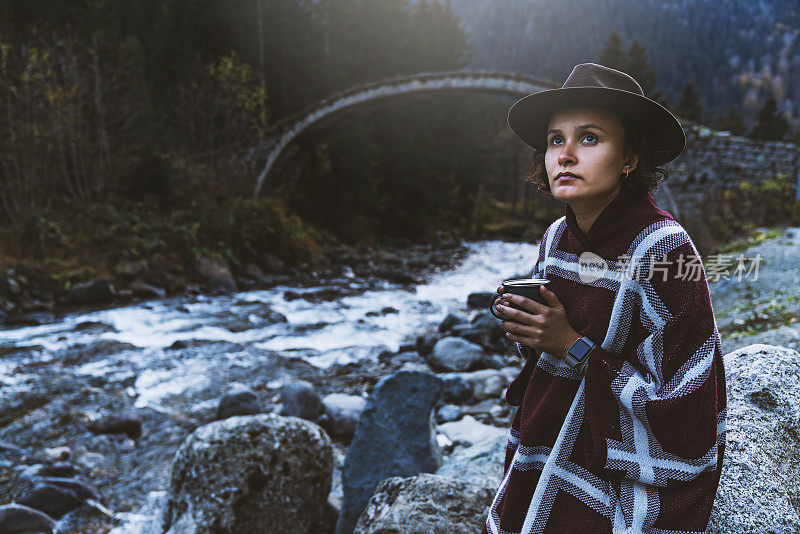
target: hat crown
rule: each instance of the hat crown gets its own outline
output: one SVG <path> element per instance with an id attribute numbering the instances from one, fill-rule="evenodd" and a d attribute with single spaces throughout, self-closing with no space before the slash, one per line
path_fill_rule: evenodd
<path id="1" fill-rule="evenodd" d="M 644 91 L 636 80 L 629 75 L 621 71 L 595 63 L 582 63 L 575 66 L 570 74 L 562 86 L 562 88 L 584 87 L 594 87 L 621 90 L 644 96 Z"/>

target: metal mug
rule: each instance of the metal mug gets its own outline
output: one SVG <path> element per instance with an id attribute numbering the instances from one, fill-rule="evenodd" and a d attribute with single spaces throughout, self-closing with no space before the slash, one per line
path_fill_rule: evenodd
<path id="1" fill-rule="evenodd" d="M 503 281 L 502 285 L 505 289 L 505 293 L 509 293 L 525 297 L 545 305 L 548 304 L 541 294 L 539 287 L 548 283 L 550 280 L 544 279 L 525 278 L 527 279 L 510 279 Z M 490 299 L 489 308 L 492 314 L 497 318 L 503 320 L 509 320 L 498 314 L 495 306 L 497 299 L 503 294 L 499 293 L 494 293 Z M 512 307 L 523 311 L 530 312 L 521 307 L 509 302 L 511 308 Z"/>

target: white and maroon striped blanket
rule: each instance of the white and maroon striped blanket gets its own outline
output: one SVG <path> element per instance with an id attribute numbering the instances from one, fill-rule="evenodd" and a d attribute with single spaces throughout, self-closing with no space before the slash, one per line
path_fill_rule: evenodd
<path id="1" fill-rule="evenodd" d="M 657 207 L 651 194 L 639 201 L 622 192 L 604 210 L 584 237 L 570 208 L 546 230 L 532 276 L 550 279 L 548 286 L 564 305 L 572 328 L 600 345 L 591 355 L 584 377 L 557 357 L 517 344 L 527 363 L 507 391 L 507 402 L 518 406 L 510 429 L 505 464 L 505 473 L 486 520 L 484 533 L 694 533 L 706 530 L 719 481 L 725 444 L 726 394 L 721 342 L 713 313 L 706 277 L 696 248 L 686 231 L 671 215 Z M 580 269 L 589 252 L 603 259 L 607 268 L 590 272 Z"/>

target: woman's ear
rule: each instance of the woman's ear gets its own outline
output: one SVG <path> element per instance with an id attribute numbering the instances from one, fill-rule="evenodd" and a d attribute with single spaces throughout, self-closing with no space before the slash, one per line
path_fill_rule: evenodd
<path id="1" fill-rule="evenodd" d="M 639 159 L 638 154 L 630 154 L 626 157 L 624 166 L 623 171 L 631 172 L 637 167 Z"/>

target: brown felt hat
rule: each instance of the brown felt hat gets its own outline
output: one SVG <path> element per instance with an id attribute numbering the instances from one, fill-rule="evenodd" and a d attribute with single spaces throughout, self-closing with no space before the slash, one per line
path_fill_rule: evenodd
<path id="1" fill-rule="evenodd" d="M 597 107 L 611 110 L 627 118 L 640 128 L 648 139 L 654 151 L 654 165 L 660 165 L 670 162 L 681 154 L 686 144 L 685 132 L 676 117 L 662 105 L 646 97 L 639 83 L 632 77 L 624 72 L 594 63 L 583 63 L 575 66 L 561 88 L 541 91 L 527 96 L 517 101 L 509 110 L 508 123 L 513 132 L 528 145 L 541 152 L 546 151 L 546 131 L 551 116 L 556 110 L 572 107 Z"/>

